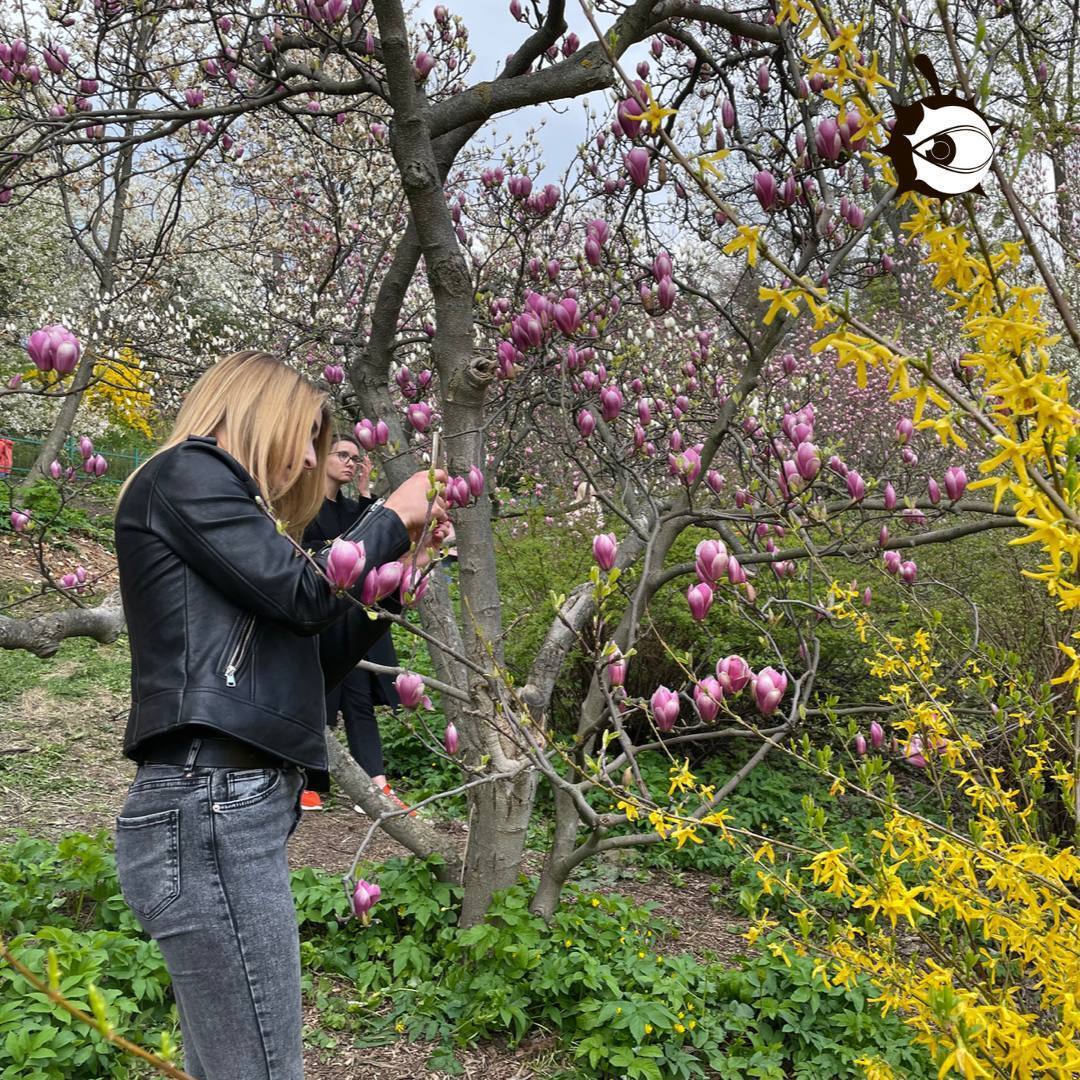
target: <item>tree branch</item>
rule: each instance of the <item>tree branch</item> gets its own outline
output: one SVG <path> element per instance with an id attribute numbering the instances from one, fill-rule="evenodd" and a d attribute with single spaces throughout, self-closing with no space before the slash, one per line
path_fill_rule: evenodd
<path id="1" fill-rule="evenodd" d="M 73 607 L 23 620 L 0 616 L 0 648 L 25 650 L 41 658 L 49 658 L 56 654 L 64 640 L 70 637 L 87 636 L 105 645 L 114 642 L 125 629 L 125 620 L 119 590 L 108 594 L 96 608 Z"/>

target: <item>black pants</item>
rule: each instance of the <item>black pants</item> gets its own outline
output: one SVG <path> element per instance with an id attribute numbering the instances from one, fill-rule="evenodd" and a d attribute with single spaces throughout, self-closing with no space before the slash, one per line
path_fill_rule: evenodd
<path id="1" fill-rule="evenodd" d="M 380 734 L 374 708 L 374 690 L 372 673 L 359 668 L 352 671 L 326 698 L 326 715 L 329 726 L 336 726 L 339 711 L 344 718 L 346 735 L 350 753 L 370 777 L 385 774 Z M 323 794 L 329 793 L 329 773 L 322 771 L 308 770 L 307 788 Z"/>

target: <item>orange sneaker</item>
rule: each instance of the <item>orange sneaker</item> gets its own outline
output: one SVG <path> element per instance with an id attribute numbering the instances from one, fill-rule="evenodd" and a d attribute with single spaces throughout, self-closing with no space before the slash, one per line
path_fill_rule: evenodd
<path id="1" fill-rule="evenodd" d="M 320 811 L 324 809 L 320 795 L 313 790 L 305 789 L 301 795 L 300 804 L 302 809 Z"/>
<path id="2" fill-rule="evenodd" d="M 416 816 L 416 811 L 411 809 L 398 797 L 389 784 L 385 784 L 382 789 L 384 795 L 401 809 L 410 811 L 408 816 L 412 817 Z"/>

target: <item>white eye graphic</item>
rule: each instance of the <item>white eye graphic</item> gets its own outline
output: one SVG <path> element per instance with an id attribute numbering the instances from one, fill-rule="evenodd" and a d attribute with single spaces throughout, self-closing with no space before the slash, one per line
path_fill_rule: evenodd
<path id="1" fill-rule="evenodd" d="M 924 107 L 924 115 L 915 132 L 906 136 L 911 146 L 916 177 L 930 187 L 944 194 L 959 194 L 973 189 L 979 184 L 989 170 L 994 155 L 994 144 L 991 131 L 980 115 L 973 110 L 959 105 L 950 105 L 936 109 Z"/>
<path id="2" fill-rule="evenodd" d="M 933 135 L 913 147 L 913 153 L 934 165 L 959 173 L 973 173 L 982 170 L 988 163 L 994 152 L 993 142 L 981 127 L 972 125 L 952 128 Z"/>

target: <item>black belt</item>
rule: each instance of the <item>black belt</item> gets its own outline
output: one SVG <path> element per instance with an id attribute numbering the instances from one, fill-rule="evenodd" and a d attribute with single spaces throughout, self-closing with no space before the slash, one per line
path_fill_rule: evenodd
<path id="1" fill-rule="evenodd" d="M 222 736 L 205 736 L 193 733 L 189 730 L 181 730 L 151 738 L 136 749 L 138 764 L 159 764 L 182 765 L 190 769 L 196 765 L 204 767 L 250 769 L 285 769 L 293 767 L 292 763 L 240 741 Z"/>

